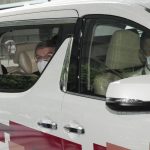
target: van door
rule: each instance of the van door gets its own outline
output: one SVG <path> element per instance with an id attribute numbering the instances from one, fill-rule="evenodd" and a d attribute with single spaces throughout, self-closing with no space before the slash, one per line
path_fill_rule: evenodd
<path id="1" fill-rule="evenodd" d="M 54 19 L 53 22 L 50 20 L 37 20 L 37 22 L 30 20 L 29 25 L 27 20 L 23 26 L 24 21 L 19 24 L 12 22 L 12 26 L 6 26 L 0 27 L 1 37 L 0 57 L 1 61 L 0 84 L 0 148 L 3 149 L 12 150 L 16 149 L 29 150 L 37 149 L 38 150 L 50 149 L 55 150 L 63 150 L 62 131 L 60 128 L 61 124 L 61 109 L 62 101 L 64 93 L 60 89 L 59 85 L 60 77 L 66 50 L 68 46 L 69 41 L 68 39 L 64 40 L 68 35 L 72 34 L 74 28 L 75 18 L 73 18 L 70 23 L 68 18 L 66 24 L 57 19 L 57 24 Z M 44 71 L 40 73 L 38 71 L 38 67 L 36 63 L 35 54 L 35 49 L 37 45 L 40 41 L 52 40 L 56 39 L 55 44 L 58 44 L 59 48 L 56 48 L 55 53 Z"/>
<path id="2" fill-rule="evenodd" d="M 0 124 L 1 133 L 0 136 L 1 141 L 0 145 L 1 149 L 22 149 L 26 150 L 37 149 L 41 150 L 46 149 L 62 150 L 62 140 L 61 136 L 62 132 L 60 129 L 61 119 L 61 105 L 63 94 L 59 89 L 59 85 L 57 81 L 59 82 L 61 70 L 62 65 L 55 65 L 58 63 L 63 65 L 63 57 L 65 52 L 64 51 L 67 47 L 69 41 L 65 41 L 60 48 L 54 59 L 52 60 L 50 64 L 32 88 L 24 92 L 18 93 L 0 93 L 1 100 L 0 101 L 0 117 L 1 115 Z M 25 81 L 28 82 L 32 82 L 33 78 Z M 13 80 L 15 78 L 13 74 Z M 21 77 L 16 77 L 19 79 Z M 5 78 L 8 80 L 8 77 Z"/>
<path id="3" fill-rule="evenodd" d="M 106 99 L 106 94 L 109 83 L 127 78 L 131 78 L 134 76 L 143 76 L 143 63 L 138 55 L 141 55 L 140 46 L 140 37 L 143 32 L 150 32 L 148 29 L 145 29 L 139 24 L 126 19 L 114 16 L 99 15 L 85 17 L 81 22 L 80 27 L 76 32 L 78 33 L 74 39 L 73 48 L 71 53 L 69 70 L 67 80 L 67 87 L 64 83 L 65 90 L 67 88 L 62 107 L 63 123 L 62 127 L 64 131 L 64 137 L 66 140 L 64 143 L 64 149 L 66 150 L 70 149 L 79 150 L 124 150 L 145 150 L 149 149 L 149 137 L 148 132 L 150 123 L 149 114 L 140 114 L 139 112 L 133 113 L 112 111 L 106 107 L 105 103 Z M 67 141 L 73 141 L 72 145 Z"/>

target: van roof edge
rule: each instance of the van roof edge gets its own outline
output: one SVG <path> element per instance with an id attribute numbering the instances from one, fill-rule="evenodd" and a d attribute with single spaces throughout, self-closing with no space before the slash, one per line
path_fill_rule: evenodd
<path id="1" fill-rule="evenodd" d="M 43 3 L 52 1 L 50 0 L 31 0 L 31 1 L 17 2 L 16 3 L 2 4 L 0 6 L 0 10 L 10 9 L 13 8 L 22 7 L 28 5 L 34 5 Z"/>

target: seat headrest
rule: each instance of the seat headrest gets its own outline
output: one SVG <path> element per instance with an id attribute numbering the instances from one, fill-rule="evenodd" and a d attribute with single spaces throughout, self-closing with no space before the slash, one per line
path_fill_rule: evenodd
<path id="1" fill-rule="evenodd" d="M 32 50 L 33 51 L 29 50 L 31 51 L 23 51 L 19 53 L 19 57 L 18 61 L 19 65 L 21 68 L 25 73 L 29 73 L 29 74 L 37 71 L 38 69 L 37 70 L 37 65 L 34 58 L 34 51 Z"/>
<path id="2" fill-rule="evenodd" d="M 35 48 L 37 44 L 37 42 L 33 42 L 35 43 L 24 43 L 16 44 L 16 51 L 13 59 L 14 63 L 18 63 L 19 56 L 21 52 L 26 51 L 36 50 L 35 49 Z"/>
<path id="3" fill-rule="evenodd" d="M 118 30 L 120 31 L 116 31 L 112 36 L 112 38 L 109 45 L 107 54 L 106 59 L 106 65 L 111 69 L 122 69 L 129 68 L 133 67 L 142 66 L 142 63 L 140 59 L 140 40 L 139 35 L 131 31 L 127 30 Z"/>

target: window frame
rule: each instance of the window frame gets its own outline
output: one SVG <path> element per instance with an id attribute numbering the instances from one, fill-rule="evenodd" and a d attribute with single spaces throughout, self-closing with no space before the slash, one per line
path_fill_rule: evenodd
<path id="1" fill-rule="evenodd" d="M 13 30 L 26 29 L 30 28 L 31 26 L 37 28 L 45 25 L 49 26 L 53 28 L 53 27 L 57 27 L 59 28 L 58 37 L 58 45 L 59 47 L 56 48 L 56 52 L 55 53 L 51 59 L 53 59 L 53 58 L 56 53 L 58 49 L 62 43 L 65 39 L 67 35 L 68 34 L 63 31 L 66 27 L 67 29 L 66 25 L 70 25 L 72 28 L 76 22 L 77 18 L 62 18 L 58 19 L 45 19 L 29 20 L 17 21 L 1 22 L 0 25 L 0 29 L 4 29 L 5 27 L 5 31 L 0 33 L 1 36 L 6 33 L 9 32 L 10 29 L 13 28 Z M 5 93 L 20 93 L 25 92 L 29 90 L 34 87 L 34 86 L 42 75 L 45 70 L 50 62 L 51 61 L 49 61 L 45 68 L 34 84 L 28 88 L 20 89 L 12 89 L 10 86 L 10 89 L 1 89 L 0 92 Z M 5 75 L 6 74 L 2 75 L 5 76 Z M 11 76 L 12 75 L 8 76 L 11 77 Z M 22 74 L 21 77 L 23 77 Z M 12 76 L 13 78 L 13 75 Z"/>
<path id="2" fill-rule="evenodd" d="M 84 33 L 86 25 L 86 21 L 89 19 L 93 20 L 95 19 L 104 20 L 112 19 L 110 20 L 120 21 L 125 24 L 131 25 L 137 28 L 142 30 L 143 31 L 149 31 L 150 33 L 150 29 L 149 29 L 143 25 L 140 24 L 134 21 L 127 18 L 125 18 L 118 16 L 111 15 L 105 14 L 96 14 L 92 15 L 88 15 L 81 17 L 83 18 L 78 19 L 78 23 L 77 23 L 75 32 L 74 36 L 74 40 L 71 54 L 70 58 L 69 71 L 72 63 L 72 53 L 75 53 L 76 51 L 76 59 L 77 63 L 76 64 L 77 66 L 75 71 L 76 73 L 76 77 L 74 79 L 76 83 L 76 88 L 78 89 L 71 91 L 67 86 L 67 90 L 66 92 L 70 94 L 85 97 L 92 98 L 92 99 L 105 101 L 106 99 L 106 97 L 99 96 L 95 95 L 85 94 L 81 92 L 80 83 L 81 85 L 81 54 L 83 50 L 83 40 L 85 33 Z M 70 74 L 68 70 L 68 81 L 69 79 L 69 74 Z M 67 84 L 68 86 L 68 82 L 67 80 Z"/>

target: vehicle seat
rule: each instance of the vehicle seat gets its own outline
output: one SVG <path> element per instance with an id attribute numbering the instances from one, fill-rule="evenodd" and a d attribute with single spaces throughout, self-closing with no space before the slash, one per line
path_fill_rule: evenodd
<path id="1" fill-rule="evenodd" d="M 20 67 L 24 73 L 31 74 L 37 71 L 38 71 L 36 62 L 35 61 L 35 55 L 34 57 L 35 53 L 34 50 L 27 50 L 29 51 L 24 51 L 20 52 L 19 56 L 18 61 Z"/>
<path id="2" fill-rule="evenodd" d="M 34 51 L 37 44 L 37 42 L 33 42 L 31 43 L 24 43 L 16 44 L 16 51 L 13 59 L 14 63 L 18 64 L 19 58 L 19 54 L 24 51 L 29 51 L 33 50 Z"/>
<path id="3" fill-rule="evenodd" d="M 139 36 L 135 33 L 131 31 L 127 30 L 119 30 L 114 33 L 110 42 L 107 53 L 105 65 L 107 66 L 105 70 L 102 74 L 97 75 L 94 80 L 93 86 L 94 90 L 94 93 L 98 95 L 102 95 L 104 96 L 106 95 L 106 91 L 109 84 L 111 82 L 125 78 L 131 76 L 135 76 L 141 74 L 141 69 L 143 65 L 140 59 L 140 40 Z"/>
<path id="4" fill-rule="evenodd" d="M 34 43 L 22 43 L 16 44 L 16 51 L 14 55 L 13 60 L 15 64 L 18 64 L 18 68 L 17 66 L 15 70 L 14 67 L 9 73 L 13 74 L 18 73 L 16 74 L 21 73 L 33 73 L 33 72 L 38 70 L 35 62 L 34 55 L 34 51 L 37 44 L 37 42 L 32 42 Z"/>

